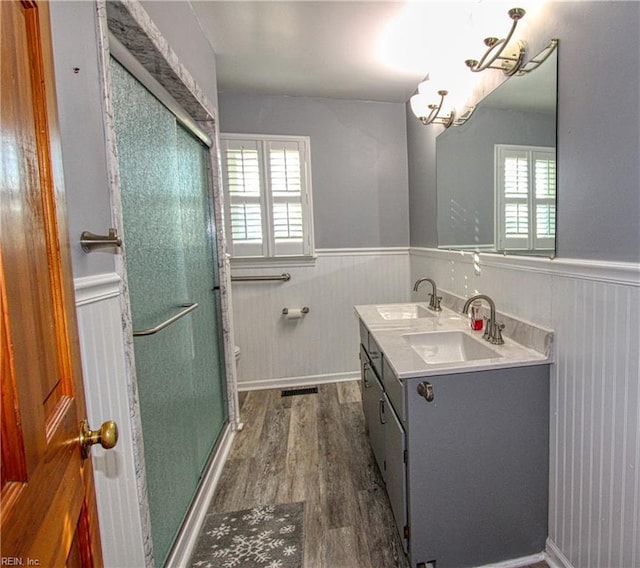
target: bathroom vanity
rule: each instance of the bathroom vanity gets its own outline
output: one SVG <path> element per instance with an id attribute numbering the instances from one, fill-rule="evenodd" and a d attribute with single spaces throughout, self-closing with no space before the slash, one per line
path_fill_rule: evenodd
<path id="1" fill-rule="evenodd" d="M 552 333 L 507 317 L 504 345 L 491 345 L 481 339 L 482 333 L 470 331 L 467 317 L 446 307 L 436 313 L 427 309 L 427 304 L 392 304 L 355 307 L 360 321 L 360 349 L 363 409 L 374 454 L 384 480 L 395 520 L 412 568 L 478 566 L 535 555 L 544 551 L 547 534 L 549 434 L 549 370 Z M 528 345 L 512 340 L 513 335 Z"/>

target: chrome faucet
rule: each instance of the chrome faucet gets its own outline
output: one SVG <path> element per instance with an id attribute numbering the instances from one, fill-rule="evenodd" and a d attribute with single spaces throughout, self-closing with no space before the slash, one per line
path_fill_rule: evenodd
<path id="1" fill-rule="evenodd" d="M 437 295 L 437 289 L 436 284 L 434 280 L 430 278 L 423 277 L 418 279 L 415 283 L 413 287 L 413 291 L 417 292 L 419 287 L 421 283 L 425 282 L 429 282 L 432 286 L 432 292 L 430 295 L 429 293 L 430 299 L 428 308 L 433 311 L 437 311 L 438 312 L 442 310 L 440 304 L 442 297 Z"/>
<path id="2" fill-rule="evenodd" d="M 490 318 L 484 318 L 485 331 L 482 337 L 489 342 L 496 345 L 501 345 L 505 343 L 502 337 L 502 331 L 505 327 L 504 324 L 498 323 L 496 320 L 496 310 L 494 301 L 489 296 L 482 294 L 478 294 L 471 297 L 466 301 L 462 310 L 462 313 L 466 315 L 471 304 L 476 300 L 484 300 L 489 304 L 490 310 Z"/>

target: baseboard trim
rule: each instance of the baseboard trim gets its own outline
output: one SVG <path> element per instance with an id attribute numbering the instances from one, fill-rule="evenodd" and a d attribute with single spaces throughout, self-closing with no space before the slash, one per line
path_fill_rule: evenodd
<path id="1" fill-rule="evenodd" d="M 572 564 L 566 557 L 555 543 L 548 537 L 546 543 L 545 560 L 550 567 L 551 568 L 573 568 Z"/>
<path id="2" fill-rule="evenodd" d="M 239 391 L 265 390 L 269 389 L 288 388 L 350 381 L 355 380 L 359 380 L 360 376 L 358 372 L 353 372 L 341 373 L 280 378 L 238 382 L 237 385 Z"/>
<path id="3" fill-rule="evenodd" d="M 226 461 L 230 452 L 236 431 L 231 423 L 227 423 L 219 443 L 204 473 L 202 481 L 176 539 L 165 565 L 175 568 L 187 567 L 216 488 Z"/>
<path id="4" fill-rule="evenodd" d="M 517 558 L 490 564 L 478 567 L 479 568 L 521 568 L 535 563 L 544 561 L 546 558 L 544 551 L 536 554 Z"/>

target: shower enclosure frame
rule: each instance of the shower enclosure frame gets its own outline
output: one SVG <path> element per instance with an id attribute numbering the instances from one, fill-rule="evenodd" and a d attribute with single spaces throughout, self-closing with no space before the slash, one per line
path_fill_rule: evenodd
<path id="1" fill-rule="evenodd" d="M 220 293 L 221 322 L 224 359 L 223 379 L 226 384 L 228 420 L 205 471 L 200 486 L 167 561 L 167 566 L 186 562 L 201 524 L 239 421 L 233 337 L 230 269 L 222 219 L 223 199 L 220 171 L 218 140 L 218 124 L 215 109 L 139 3 L 126 0 L 96 0 L 99 51 L 107 157 L 113 223 L 119 234 L 123 234 L 123 219 L 111 92 L 109 33 L 113 35 L 138 61 L 151 77 L 165 89 L 187 113 L 186 119 L 194 122 L 211 140 L 209 151 L 211 177 L 210 181 L 215 221 Z M 120 255 L 116 255 L 116 270 L 122 281 L 123 290 L 120 297 L 126 365 L 127 387 L 131 420 L 132 439 L 120 442 L 132 444 L 136 471 L 135 488 L 138 498 L 146 566 L 154 566 L 154 561 L 146 483 L 144 451 L 133 346 L 133 332 L 130 301 L 127 287 L 126 242 Z"/>

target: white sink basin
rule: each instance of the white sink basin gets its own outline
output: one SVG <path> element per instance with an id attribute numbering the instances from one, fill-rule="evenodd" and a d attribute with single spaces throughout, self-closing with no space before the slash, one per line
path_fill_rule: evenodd
<path id="1" fill-rule="evenodd" d="M 436 314 L 430 311 L 421 305 L 417 304 L 390 304 L 384 305 L 376 306 L 377 310 L 381 317 L 387 320 L 404 320 L 422 318 L 428 317 L 433 318 Z"/>
<path id="2" fill-rule="evenodd" d="M 403 334 L 403 338 L 420 357 L 428 364 L 437 364 L 470 361 L 484 359 L 498 358 L 502 356 L 493 349 L 484 344 L 481 339 L 476 339 L 461 331 L 444 331 L 440 332 L 430 332 Z"/>

